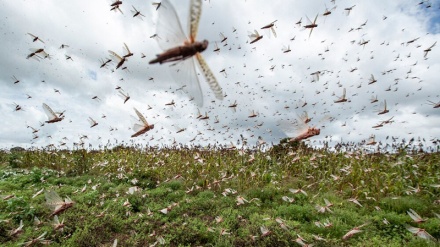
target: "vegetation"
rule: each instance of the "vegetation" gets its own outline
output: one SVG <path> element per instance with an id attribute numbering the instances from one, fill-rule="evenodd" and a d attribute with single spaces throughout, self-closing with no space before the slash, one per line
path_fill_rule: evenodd
<path id="1" fill-rule="evenodd" d="M 99 151 L 80 149 L 68 151 L 51 149 L 2 151 L 0 157 L 0 246 L 11 246 L 49 243 L 53 246 L 112 246 L 116 238 L 119 246 L 148 246 L 153 244 L 171 246 L 300 246 L 308 243 L 317 246 L 436 246 L 440 237 L 440 154 L 419 152 L 405 144 L 391 153 L 369 153 L 360 148 L 351 151 L 345 146 L 337 150 L 313 149 L 302 143 L 279 145 L 265 151 L 261 149 L 191 148 L 185 147 L 155 148 L 120 146 Z M 54 190 L 63 199 L 68 197 L 76 203 L 57 216 L 60 229 L 55 231 L 53 210 L 47 205 L 45 195 Z M 408 226 L 423 229 L 435 239 L 425 239 L 409 231 Z M 407 212 L 416 212 L 421 219 L 414 218 Z M 46 233 L 40 241 L 28 242 Z M 346 235 L 352 228 L 358 233 Z M 42 222 L 37 226 L 35 216 Z"/>

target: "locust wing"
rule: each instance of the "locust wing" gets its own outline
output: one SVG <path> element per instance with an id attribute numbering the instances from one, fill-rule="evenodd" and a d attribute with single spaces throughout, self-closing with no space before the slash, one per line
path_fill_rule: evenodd
<path id="1" fill-rule="evenodd" d="M 148 123 L 143 115 L 135 108 L 133 108 L 137 115 L 140 121 L 142 121 L 142 123 L 146 126 L 148 126 Z"/>
<path id="2" fill-rule="evenodd" d="M 56 114 L 47 104 L 43 103 L 43 108 L 45 112 L 49 119 L 49 120 L 59 117 Z"/>
<path id="3" fill-rule="evenodd" d="M 110 50 L 108 50 L 108 51 L 112 57 L 116 58 L 118 61 L 121 61 L 123 58 L 116 53 Z"/>
<path id="4" fill-rule="evenodd" d="M 124 45 L 123 49 L 125 50 L 126 54 L 131 54 L 131 52 L 127 45 L 126 44 L 125 42 Z"/>
<path id="5" fill-rule="evenodd" d="M 275 38 L 277 37 L 276 31 L 275 31 L 274 27 L 271 27 L 271 30 Z"/>
<path id="6" fill-rule="evenodd" d="M 173 6 L 168 0 L 164 0 L 159 11 L 159 17 L 157 23 L 157 33 L 160 39 L 156 39 L 160 48 L 164 50 L 184 45 L 185 43 L 193 43 L 196 39 L 202 8 L 202 0 L 192 0 L 190 5 L 189 30 L 190 39 L 188 40 L 184 33 L 178 16 Z M 177 62 L 172 74 L 175 80 L 182 85 L 186 85 L 186 88 L 189 94 L 194 97 L 194 98 L 198 106 L 203 106 L 203 96 L 199 79 L 196 72 L 194 58 L 190 58 L 185 60 Z M 198 53 L 196 56 L 199 66 L 207 81 L 209 86 L 218 100 L 223 98 L 222 90 L 217 81 L 214 75 L 201 55 Z"/>
<path id="7" fill-rule="evenodd" d="M 158 17 L 156 33 L 159 38 L 160 39 L 156 39 L 159 46 L 162 50 L 168 50 L 168 49 L 183 45 L 187 38 L 183 31 L 182 26 L 179 20 L 179 18 L 172 4 L 167 0 L 163 0 L 161 3 L 161 8 L 158 9 Z"/>
<path id="8" fill-rule="evenodd" d="M 189 33 L 192 44 L 194 42 L 197 36 L 199 23 L 202 9 L 202 1 L 200 0 L 192 0 L 191 3 L 190 9 L 189 26 Z"/>
<path id="9" fill-rule="evenodd" d="M 214 94 L 217 99 L 222 100 L 223 98 L 223 94 L 222 89 L 208 65 L 201 54 L 197 52 L 196 56 L 198 63 L 203 74 L 210 88 Z"/>
<path id="10" fill-rule="evenodd" d="M 136 137 L 144 133 L 151 127 L 148 123 L 143 115 L 135 108 L 134 109 L 137 115 L 137 118 L 131 115 L 132 129 L 135 133 L 131 136 L 134 137 Z"/>
<path id="11" fill-rule="evenodd" d="M 253 33 L 248 31 L 248 35 L 250 39 L 255 39 L 259 37 L 260 37 L 260 36 L 257 30 L 253 30 L 255 31 Z"/>
<path id="12" fill-rule="evenodd" d="M 146 128 L 145 127 L 144 123 L 140 122 L 142 121 L 138 119 L 133 116 L 131 116 L 131 118 L 132 128 L 135 133 L 136 134 L 142 130 Z"/>
<path id="13" fill-rule="evenodd" d="M 421 228 L 413 227 L 409 225 L 405 225 L 406 229 L 415 235 L 419 237 L 427 240 L 436 241 L 436 239 L 431 235 L 423 229 Z"/>
<path id="14" fill-rule="evenodd" d="M 279 126 L 284 133 L 288 136 L 291 137 L 295 137 L 307 131 L 309 127 L 305 122 L 300 120 L 298 116 L 298 119 L 292 120 L 294 121 L 282 120 L 278 121 L 279 125 Z"/>
<path id="15" fill-rule="evenodd" d="M 135 134 L 133 135 L 137 136 L 138 132 L 139 132 L 144 129 L 145 129 L 145 126 L 142 125 L 138 123 L 134 123 L 132 129 L 133 127 L 133 129 L 135 132 Z"/>
<path id="16" fill-rule="evenodd" d="M 48 190 L 50 191 L 45 191 L 46 204 L 48 205 L 51 210 L 55 211 L 61 207 L 64 203 L 63 199 L 53 190 Z"/>
<path id="17" fill-rule="evenodd" d="M 186 85 L 186 89 L 190 95 L 190 96 L 194 97 L 195 102 L 199 106 L 203 106 L 203 95 L 201 89 L 199 78 L 196 73 L 195 62 L 194 57 L 178 62 L 177 66 L 172 69 L 173 73 L 171 73 L 175 81 L 182 85 Z"/>

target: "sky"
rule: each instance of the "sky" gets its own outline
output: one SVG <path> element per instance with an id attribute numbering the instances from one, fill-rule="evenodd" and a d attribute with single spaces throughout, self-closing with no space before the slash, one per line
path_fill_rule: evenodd
<path id="1" fill-rule="evenodd" d="M 290 123 L 306 112 L 311 119 L 308 126 L 322 129 L 319 135 L 311 138 L 307 141 L 318 146 L 325 140 L 332 145 L 342 142 L 362 142 L 374 135 L 376 141 L 387 142 L 393 137 L 406 140 L 413 138 L 425 140 L 424 145 L 433 145 L 431 141 L 440 138 L 440 109 L 431 104 L 440 102 L 440 84 L 437 77 L 440 66 L 440 44 L 433 46 L 426 56 L 424 51 L 440 39 L 440 3 L 436 1 L 363 1 L 343 0 L 301 1 L 219 0 L 203 1 L 196 41 L 209 40 L 209 47 L 201 53 L 222 89 L 223 100 L 217 99 L 197 66 L 197 74 L 191 74 L 194 57 L 175 64 L 149 64 L 163 49 L 170 37 L 158 37 L 178 31 L 178 25 L 172 25 L 171 12 L 152 4 L 153 1 L 123 0 L 119 11 L 111 10 L 112 0 L 42 1 L 17 0 L 13 1 L 0 1 L 0 21 L 2 65 L 0 71 L 0 148 L 10 148 L 15 146 L 40 148 L 51 144 L 59 148 L 74 148 L 75 143 L 84 143 L 86 147 L 100 148 L 104 145 L 133 144 L 160 146 L 176 143 L 191 145 L 224 144 L 236 144 L 242 135 L 251 147 L 256 144 L 259 137 L 266 142 L 277 144 L 281 138 L 294 137 L 302 131 Z M 185 35 L 189 34 L 188 25 L 190 1 L 169 1 L 176 11 Z M 131 139 L 136 114 L 133 108 L 138 109 L 155 128 L 142 135 Z M 116 59 L 101 68 L 101 62 L 111 57 L 109 49 L 121 56 L 125 55 L 124 43 L 133 54 L 116 70 Z M 66 117 L 60 122 L 42 124 L 49 119 L 43 108 L 43 103 Z M 203 96 L 203 107 L 192 98 L 198 82 Z M 50 58 L 26 57 L 42 47 Z M 263 38 L 251 45 L 249 34 L 256 29 Z M 273 22 L 276 35 L 260 28 Z M 318 26 L 311 31 L 304 27 L 315 20 Z M 335 103 L 345 90 L 347 102 Z M 390 118 L 392 122 L 379 128 L 372 127 Z M 134 8 L 142 13 L 141 18 L 132 16 Z M 379 115 L 386 102 L 389 113 Z M 131 97 L 125 103 L 120 90 Z M 205 120 L 198 119 L 199 112 L 210 117 Z M 92 128 L 88 118 L 94 119 L 98 124 Z M 176 30 L 164 30 L 163 25 L 173 26 Z M 372 74 L 377 81 L 369 85 Z M 378 102 L 371 103 L 372 97 L 377 97 Z M 34 42 L 31 34 L 41 39 Z M 236 102 L 237 108 L 228 107 Z M 323 16 L 327 9 L 331 14 Z M 288 46 L 291 52 L 284 52 Z M 258 116 L 249 118 L 254 113 Z"/>

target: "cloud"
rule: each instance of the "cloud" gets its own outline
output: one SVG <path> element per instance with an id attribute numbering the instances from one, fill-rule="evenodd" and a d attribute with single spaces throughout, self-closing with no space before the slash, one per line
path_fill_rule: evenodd
<path id="1" fill-rule="evenodd" d="M 374 133 L 377 141 L 384 141 L 390 135 L 407 139 L 420 136 L 427 140 L 439 137 L 440 131 L 436 126 L 440 117 L 440 112 L 426 101 L 439 102 L 439 86 L 437 82 L 440 56 L 437 45 L 424 57 L 424 51 L 439 39 L 438 6 L 434 4 L 429 8 L 410 1 L 368 1 L 356 3 L 348 15 L 345 9 L 354 5 L 349 1 L 337 1 L 337 7 L 327 1 L 204 1 L 197 40 L 207 39 L 211 45 L 202 53 L 226 96 L 222 101 L 217 100 L 200 74 L 199 78 L 204 98 L 204 107 L 200 108 L 189 98 L 190 86 L 195 80 L 179 83 L 172 71 L 180 68 L 185 71 L 185 67 L 147 64 L 161 51 L 154 37 L 158 14 L 151 2 L 139 1 L 123 2 L 120 9 L 125 13 L 110 11 L 111 1 L 77 1 L 63 2 L 46 0 L 44 4 L 19 0 L 3 3 L 0 10 L 2 38 L 1 51 L 6 61 L 0 69 L 0 117 L 5 120 L 1 128 L 1 147 L 58 145 L 64 141 L 70 147 L 84 135 L 89 136 L 84 141 L 95 146 L 109 142 L 141 143 L 147 145 L 168 145 L 174 142 L 189 144 L 234 143 L 243 135 L 253 146 L 259 135 L 268 142 L 276 142 L 285 135 L 278 125 L 280 120 L 292 119 L 306 110 L 312 119 L 310 125 L 322 127 L 321 135 L 311 138 L 312 143 L 331 139 L 333 144 L 342 141 L 362 141 Z M 129 137 L 134 133 L 129 116 L 134 115 L 134 106 L 156 127 L 143 136 L 133 139 Z M 128 69 L 116 68 L 115 60 L 102 69 L 100 61 L 110 57 L 109 49 L 123 56 L 124 42 L 134 54 L 124 64 Z M 41 104 L 46 103 L 57 111 L 65 111 L 66 118 L 61 122 L 40 127 L 40 123 L 47 120 Z M 178 13 L 183 27 L 187 28 L 189 5 L 187 1 L 171 1 Z M 26 59 L 31 49 L 42 48 L 51 55 L 51 59 Z M 313 20 L 318 13 L 317 26 L 309 37 L 310 30 L 304 28 L 308 18 Z M 255 30 L 264 38 L 252 45 L 247 33 Z M 260 28 L 274 21 L 277 38 Z M 334 103 L 345 87 L 350 102 Z M 121 87 L 131 97 L 125 104 L 118 94 L 117 87 Z M 143 20 L 132 17 L 131 4 L 144 14 Z M 377 129 L 371 127 L 392 117 L 395 122 Z M 390 112 L 384 115 L 377 114 L 385 99 Z M 91 130 L 87 118 L 94 118 L 99 124 Z M 40 129 L 36 140 L 27 125 Z M 208 120 L 197 120 L 198 111 L 209 116 Z M 32 33 L 43 40 L 34 42 L 28 33 Z M 220 31 L 227 37 L 226 42 L 220 43 Z M 318 122 L 325 116 L 331 116 L 333 121 Z M 368 85 L 371 74 L 377 79 L 376 83 Z M 235 112 L 228 106 L 236 101 L 238 105 Z M 24 111 L 14 111 L 15 103 L 23 107 Z M 252 110 L 259 113 L 254 119 L 248 117 Z M 326 9 L 332 9 L 330 16 L 321 16 Z M 372 96 L 377 96 L 379 103 L 369 103 Z M 282 48 L 289 45 L 292 52 L 283 53 Z M 220 47 L 220 53 L 213 52 L 215 42 Z M 16 77 L 21 81 L 15 85 L 12 76 Z M 178 127 L 187 129 L 180 133 L 176 133 Z M 176 106 L 165 106 L 173 100 Z M 319 80 L 313 74 L 320 71 Z M 70 46 L 61 49 L 62 43 Z M 91 99 L 97 95 L 101 100 Z M 301 19 L 301 26 L 295 25 Z M 74 61 L 65 58 L 70 55 Z"/>

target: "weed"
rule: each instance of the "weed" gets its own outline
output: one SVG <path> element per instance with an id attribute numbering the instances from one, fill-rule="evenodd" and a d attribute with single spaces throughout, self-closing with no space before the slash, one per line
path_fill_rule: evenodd
<path id="1" fill-rule="evenodd" d="M 161 241 L 170 246 L 292 246 L 299 235 L 314 246 L 431 246 L 435 244 L 416 236 L 407 230 L 406 225 L 423 228 L 436 239 L 440 238 L 440 219 L 436 217 L 440 212 L 438 183 L 440 154 L 436 153 L 421 154 L 405 149 L 401 153 L 387 154 L 344 153 L 310 149 L 299 143 L 291 147 L 287 145 L 267 151 L 240 151 L 217 149 L 207 151 L 199 149 L 138 149 L 124 145 L 114 149 L 108 149 L 97 152 L 80 149 L 72 151 L 40 150 L 7 152 L 0 152 L 0 246 L 14 246 L 37 237 L 47 230 L 46 238 L 55 246 L 110 246 L 116 238 L 120 246 L 144 246 Z M 64 232 L 53 231 L 53 218 L 43 195 L 36 193 L 43 189 L 54 190 L 63 198 L 70 197 L 75 204 L 57 217 L 65 223 Z M 416 224 L 407 213 L 411 208 L 427 221 Z M 354 227 L 365 224 L 362 231 L 345 240 L 341 238 Z M 23 234 L 12 237 L 9 232 L 19 226 L 23 219 Z M 33 222 L 36 215 L 41 221 L 41 225 L 35 227 Z M 355 204 L 352 199 L 357 200 L 361 205 Z M 326 240 L 315 240 L 318 236 Z M 252 153 L 253 160 L 248 163 Z"/>

